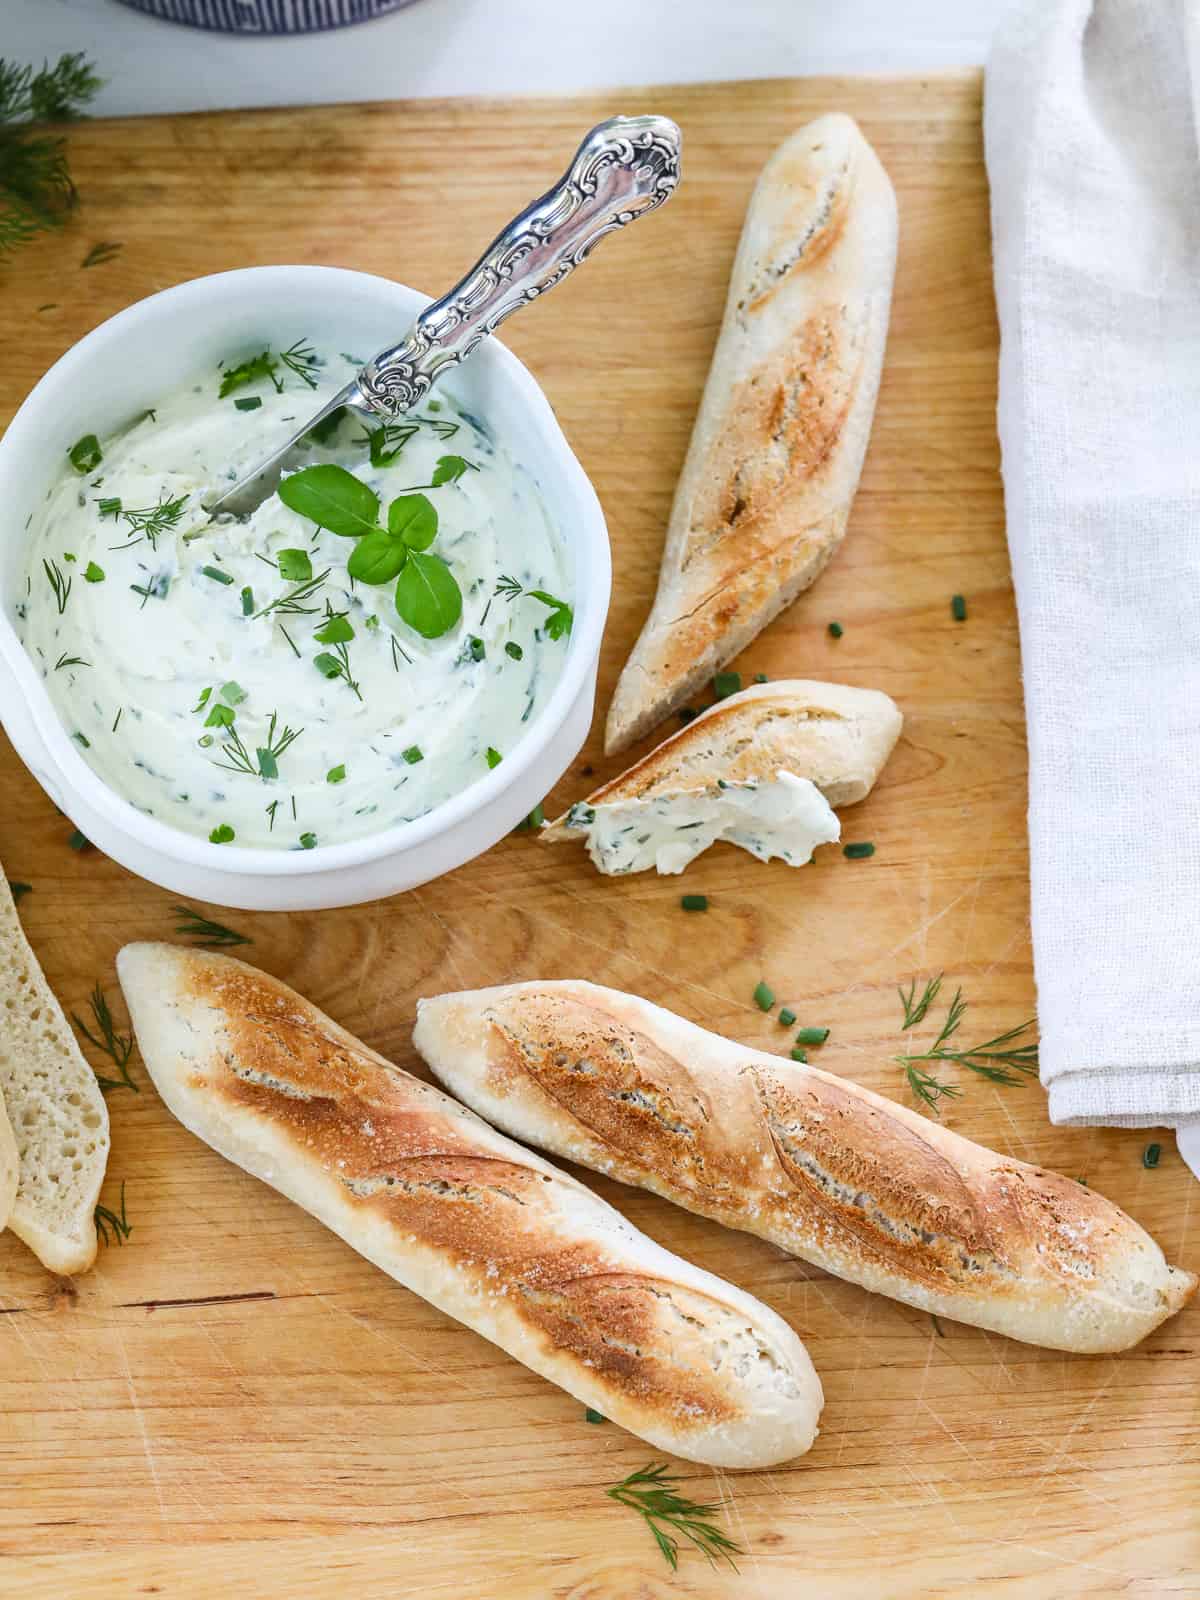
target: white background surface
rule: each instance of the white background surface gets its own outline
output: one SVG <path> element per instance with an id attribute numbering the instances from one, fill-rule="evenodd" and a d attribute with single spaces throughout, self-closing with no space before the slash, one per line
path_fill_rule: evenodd
<path id="1" fill-rule="evenodd" d="M 349 29 L 298 39 L 230 38 L 143 17 L 110 0 L 0 0 L 0 56 L 31 61 L 83 49 L 108 79 L 96 115 L 480 93 L 552 93 L 611 85 L 829 73 L 913 72 L 981 62 L 1005 0 L 420 0 L 406 11 Z"/>

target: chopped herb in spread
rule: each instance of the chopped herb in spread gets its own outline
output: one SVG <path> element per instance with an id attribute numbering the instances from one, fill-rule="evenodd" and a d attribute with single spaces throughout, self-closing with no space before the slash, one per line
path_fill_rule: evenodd
<path id="1" fill-rule="evenodd" d="M 848 859 L 867 859 L 875 854 L 875 845 L 871 842 L 864 841 L 862 842 L 851 842 L 843 846 L 843 855 Z"/>
<path id="2" fill-rule="evenodd" d="M 709 904 L 708 897 L 702 894 L 686 894 L 681 897 L 681 906 L 683 910 L 693 912 L 707 911 Z"/>
<path id="3" fill-rule="evenodd" d="M 713 680 L 713 688 L 715 696 L 718 700 L 726 698 L 740 691 L 742 687 L 742 679 L 740 673 L 734 672 L 717 673 Z"/>
<path id="4" fill-rule="evenodd" d="M 956 593 L 952 598 L 951 604 L 952 616 L 955 621 L 960 622 L 965 621 L 967 617 L 967 604 L 964 596 Z"/>
<path id="5" fill-rule="evenodd" d="M 773 990 L 765 981 L 761 981 L 756 985 L 753 995 L 754 1002 L 762 1012 L 770 1012 L 775 1003 L 775 995 Z"/>
<path id="6" fill-rule="evenodd" d="M 837 621 L 831 621 L 828 625 L 827 631 L 832 638 L 839 639 L 844 635 L 844 629 L 841 623 Z"/>

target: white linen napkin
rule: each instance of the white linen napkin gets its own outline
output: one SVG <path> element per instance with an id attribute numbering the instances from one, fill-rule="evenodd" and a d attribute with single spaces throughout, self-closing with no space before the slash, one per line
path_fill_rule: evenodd
<path id="1" fill-rule="evenodd" d="M 1196 106 L 1200 29 L 1196 0 L 1021 0 L 1002 28 L 986 73 L 984 120 L 1001 340 L 999 418 L 1010 550 L 1019 612 L 1030 754 L 1029 807 L 1033 935 L 1044 1082 L 1054 1123 L 1176 1127 L 1184 1156 L 1200 1176 L 1200 182 Z"/>

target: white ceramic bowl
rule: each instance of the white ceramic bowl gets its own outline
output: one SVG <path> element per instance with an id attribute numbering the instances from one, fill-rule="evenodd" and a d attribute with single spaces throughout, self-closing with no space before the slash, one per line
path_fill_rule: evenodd
<path id="1" fill-rule="evenodd" d="M 536 381 L 511 353 L 491 338 L 446 383 L 452 392 L 498 428 L 537 481 L 573 567 L 574 622 L 562 675 L 548 704 L 504 762 L 468 789 L 417 820 L 359 839 L 302 852 L 219 846 L 144 815 L 98 778 L 70 740 L 13 628 L 15 608 L 25 595 L 26 522 L 61 472 L 71 443 L 89 431 L 105 436 L 192 376 L 213 372 L 219 359 L 243 348 L 285 347 L 302 334 L 319 345 L 369 354 L 398 339 L 428 298 L 410 288 L 358 272 L 314 266 L 250 268 L 193 280 L 143 300 L 101 325 L 61 358 L 28 396 L 0 443 L 0 718 L 29 770 L 55 803 L 97 847 L 133 871 L 168 889 L 228 907 L 275 910 L 323 908 L 358 903 L 410 889 L 458 866 L 490 847 L 534 808 L 576 755 L 591 724 L 599 650 L 612 582 L 607 530 L 599 502 Z"/>

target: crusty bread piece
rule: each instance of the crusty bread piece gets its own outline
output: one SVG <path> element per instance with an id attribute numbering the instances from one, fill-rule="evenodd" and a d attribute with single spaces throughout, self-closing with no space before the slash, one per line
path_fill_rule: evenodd
<path id="1" fill-rule="evenodd" d="M 783 1320 L 746 1294 L 656 1246 L 585 1186 L 509 1140 L 435 1088 L 392 1066 L 280 982 L 231 958 L 156 944 L 134 944 L 120 951 L 118 968 L 145 1063 L 167 1105 L 193 1133 L 312 1213 L 383 1271 L 653 1446 L 701 1462 L 730 1467 L 763 1467 L 801 1454 L 811 1445 L 823 1396 L 803 1345 Z"/>
<path id="2" fill-rule="evenodd" d="M 737 1228 L 755 1233 L 838 1276 L 925 1310 L 1051 1348 L 1082 1352 L 1118 1351 L 1133 1345 L 1186 1302 L 1197 1284 L 1193 1274 L 1167 1265 L 1157 1244 L 1116 1206 L 1077 1182 L 984 1149 L 898 1104 L 814 1068 L 733 1044 L 638 998 L 580 981 L 530 983 L 443 996 L 420 1002 L 414 1042 L 441 1082 L 507 1132 Z"/>
<path id="3" fill-rule="evenodd" d="M 718 794 L 718 785 L 770 784 L 781 770 L 812 782 L 830 806 L 850 805 L 866 798 L 893 749 L 902 727 L 902 716 L 892 699 L 878 691 L 806 680 L 782 680 L 746 688 L 715 704 L 609 783 L 602 785 L 542 830 L 539 838 L 550 843 L 588 837 L 588 815 L 601 807 L 692 795 Z"/>
<path id="4" fill-rule="evenodd" d="M 52 1272 L 75 1274 L 90 1266 L 98 1248 L 93 1216 L 109 1155 L 108 1112 L 94 1075 L 27 941 L 4 876 L 0 870 L 0 1092 L 16 1141 L 20 1164 L 19 1183 L 7 1224 Z"/>
<path id="5" fill-rule="evenodd" d="M 676 709 L 816 579 L 843 536 L 869 438 L 885 345 L 897 243 L 896 204 L 886 173 L 851 117 L 835 114 L 821 117 L 792 136 L 767 162 L 751 199 L 732 273 L 724 318 L 670 517 L 656 600 L 618 684 L 608 717 L 605 748 L 611 753 L 635 742 Z"/>
<path id="6" fill-rule="evenodd" d="M 2 1096 L 0 1094 L 0 1231 L 7 1226 L 19 1184 L 20 1170 L 20 1157 L 15 1138 Z"/>

